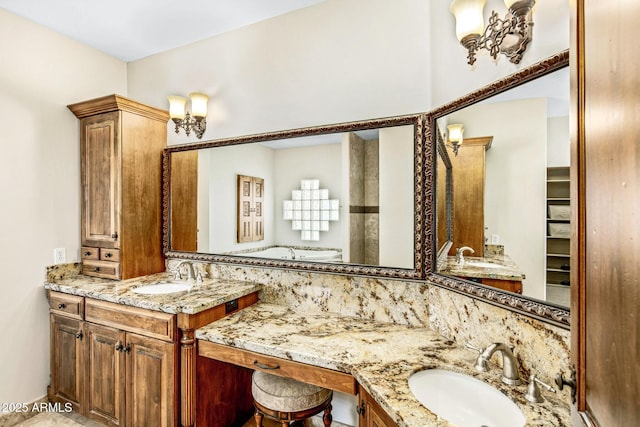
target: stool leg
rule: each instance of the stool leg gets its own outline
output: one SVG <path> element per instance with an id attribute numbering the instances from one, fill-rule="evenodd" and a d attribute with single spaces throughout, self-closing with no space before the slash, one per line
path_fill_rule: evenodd
<path id="1" fill-rule="evenodd" d="M 289 425 L 289 421 L 282 421 L 282 424 L 281 422 L 282 427 L 288 427 Z"/>
<path id="2" fill-rule="evenodd" d="M 331 413 L 332 409 L 332 405 L 330 403 L 325 409 L 324 411 L 323 420 L 324 427 L 330 427 L 330 426 L 332 422 L 332 417 Z"/>
<path id="3" fill-rule="evenodd" d="M 254 416 L 256 427 L 262 427 L 263 414 L 256 410 Z"/>

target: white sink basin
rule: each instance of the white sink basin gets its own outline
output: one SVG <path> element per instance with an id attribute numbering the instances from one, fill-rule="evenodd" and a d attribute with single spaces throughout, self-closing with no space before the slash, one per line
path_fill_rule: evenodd
<path id="1" fill-rule="evenodd" d="M 414 373 L 408 380 L 410 389 L 415 396 L 427 409 L 459 427 L 521 427 L 525 425 L 526 420 L 521 410 L 507 397 L 498 390 L 486 383 L 469 376 L 449 371 L 438 369 L 431 369 Z"/>
<path id="2" fill-rule="evenodd" d="M 175 293 L 186 291 L 190 290 L 192 285 L 188 283 L 174 282 L 162 282 L 160 283 L 152 284 L 139 287 L 132 289 L 132 292 L 140 294 L 149 295 L 155 295 Z"/>

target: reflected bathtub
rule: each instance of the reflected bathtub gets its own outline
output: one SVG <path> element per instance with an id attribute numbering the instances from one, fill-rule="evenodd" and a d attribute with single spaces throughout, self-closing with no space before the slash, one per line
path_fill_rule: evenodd
<path id="1" fill-rule="evenodd" d="M 342 262 L 342 256 L 341 251 L 330 249 L 301 249 L 279 246 L 249 252 L 235 253 L 237 255 L 262 258 L 279 259 L 307 261 L 324 262 Z"/>

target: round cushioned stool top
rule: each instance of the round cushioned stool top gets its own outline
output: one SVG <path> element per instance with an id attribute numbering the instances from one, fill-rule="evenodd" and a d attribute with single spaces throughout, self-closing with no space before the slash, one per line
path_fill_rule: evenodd
<path id="1" fill-rule="evenodd" d="M 326 401 L 332 394 L 331 390 L 297 381 L 292 379 L 269 374 L 259 371 L 254 371 L 252 378 L 252 393 L 254 400 L 264 407 L 277 411 L 286 412 L 295 412 L 302 411 L 316 407 Z"/>

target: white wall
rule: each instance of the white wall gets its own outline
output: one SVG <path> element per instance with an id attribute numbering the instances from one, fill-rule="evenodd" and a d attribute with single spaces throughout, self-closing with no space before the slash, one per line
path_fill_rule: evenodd
<path id="1" fill-rule="evenodd" d="M 552 117 L 548 118 L 548 123 L 547 127 L 548 131 L 548 148 L 547 159 L 548 167 L 563 166 L 569 166 L 570 162 L 570 144 L 569 121 L 569 116 L 564 116 L 562 117 Z"/>
<path id="2" fill-rule="evenodd" d="M 523 285 L 523 295 L 544 300 L 545 295 L 546 177 L 546 161 L 547 127 L 546 98 L 537 98 L 524 100 L 475 105 L 448 116 L 448 123 L 464 123 L 464 138 L 493 136 L 492 147 L 486 152 L 485 205 L 485 225 L 488 229 L 487 235 L 497 234 L 506 253 L 526 275 Z M 456 186 L 465 184 L 454 182 L 454 192 Z"/>
<path id="3" fill-rule="evenodd" d="M 429 2 L 422 0 L 328 0 L 313 6 L 249 26 L 187 46 L 129 63 L 129 93 L 132 98 L 163 108 L 168 106 L 166 95 L 187 93 L 198 90 L 210 94 L 208 128 L 203 139 L 216 139 L 222 137 L 426 111 L 430 107 Z M 170 128 L 169 143 L 196 141 L 195 137 L 187 138 L 183 133 L 176 135 Z"/>
<path id="4" fill-rule="evenodd" d="M 221 253 L 267 246 L 273 244 L 274 236 L 274 150 L 257 144 L 246 144 L 206 150 L 208 154 L 210 167 L 209 172 L 209 249 L 205 252 Z M 264 240 L 250 243 L 237 243 L 237 175 L 253 176 L 264 179 Z"/>
<path id="5" fill-rule="evenodd" d="M 0 353 L 0 402 L 28 402 L 46 394 L 46 387 L 49 383 L 49 330 L 48 308 L 43 287 L 46 266 L 53 264 L 53 248 L 66 248 L 67 261 L 79 261 L 80 226 L 79 122 L 65 105 L 113 93 L 126 95 L 126 64 L 0 9 L 0 116 L 2 164 L 0 168 L 0 222 L 3 226 L 0 232 L 0 263 L 2 275 L 2 298 L 0 302 L 0 326 L 4 332 L 2 349 Z"/>
<path id="6" fill-rule="evenodd" d="M 320 188 L 329 190 L 329 199 L 339 199 L 341 207 L 343 203 L 341 192 L 342 188 L 342 181 L 341 144 L 328 144 L 307 147 L 275 150 L 274 176 L 276 184 L 275 203 L 275 220 L 276 242 L 280 245 L 338 248 L 342 248 L 342 227 L 349 221 L 347 217 L 341 216 L 339 221 L 330 221 L 329 226 L 329 231 L 320 231 L 320 241 L 302 241 L 300 231 L 291 230 L 291 222 L 283 219 L 282 200 L 291 200 L 291 190 L 300 189 L 300 180 L 305 179 L 319 179 Z M 339 134 L 336 139 L 340 140 Z"/>
<path id="7" fill-rule="evenodd" d="M 414 269 L 414 126 L 399 126 L 380 129 L 379 138 L 379 241 L 380 265 Z"/>

